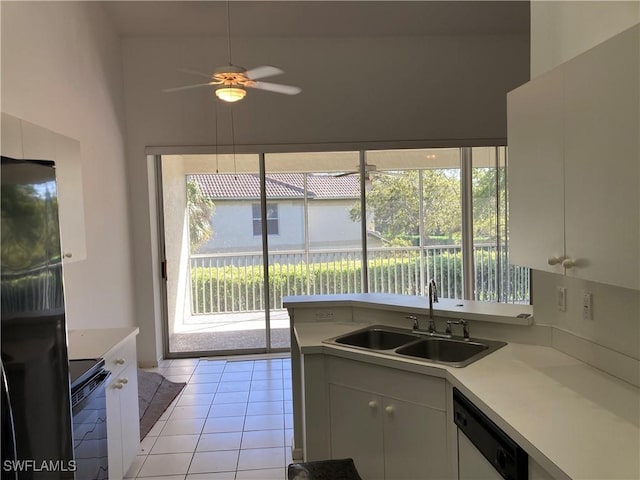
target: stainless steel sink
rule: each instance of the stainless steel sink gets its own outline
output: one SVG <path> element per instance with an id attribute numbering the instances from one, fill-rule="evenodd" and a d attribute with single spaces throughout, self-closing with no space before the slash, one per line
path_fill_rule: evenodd
<path id="1" fill-rule="evenodd" d="M 396 349 L 395 353 L 402 355 L 426 359 L 434 362 L 446 364 L 457 367 L 465 366 L 483 357 L 505 345 L 505 342 L 498 342 L 487 340 L 471 339 L 467 340 L 455 338 L 448 339 L 442 338 L 428 337 Z"/>
<path id="2" fill-rule="evenodd" d="M 325 343 L 374 351 L 396 357 L 409 357 L 455 367 L 464 367 L 493 352 L 506 344 L 505 342 L 481 339 L 465 339 L 461 337 L 442 338 L 416 332 L 412 330 L 377 325 L 365 328 L 355 332 L 328 339 Z"/>
<path id="3" fill-rule="evenodd" d="M 403 332 L 377 327 L 376 326 L 350 334 L 344 335 L 335 339 L 335 343 L 346 345 L 376 350 L 384 350 L 393 349 L 417 340 L 419 336 Z"/>

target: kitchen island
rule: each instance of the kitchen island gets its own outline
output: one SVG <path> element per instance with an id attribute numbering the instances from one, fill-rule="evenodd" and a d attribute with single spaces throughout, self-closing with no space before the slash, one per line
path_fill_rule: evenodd
<path id="1" fill-rule="evenodd" d="M 437 403 L 434 411 L 440 409 L 446 416 L 446 440 L 449 476 L 457 478 L 457 447 L 451 409 L 451 390 L 456 387 L 528 453 L 531 478 L 614 479 L 640 479 L 640 393 L 638 388 L 581 362 L 544 344 L 544 337 L 532 325 L 521 327 L 531 332 L 510 335 L 506 324 L 500 339 L 509 341 L 508 345 L 464 368 L 456 368 L 417 359 L 391 357 L 383 353 L 324 343 L 324 340 L 374 324 L 410 328 L 404 316 L 408 309 L 419 316 L 429 313 L 414 306 L 402 305 L 402 298 L 396 298 L 388 308 L 375 301 L 359 302 L 363 297 L 342 296 L 336 304 L 292 296 L 285 301 L 292 317 L 292 373 L 294 377 L 294 402 L 294 419 L 301 424 L 296 447 L 306 449 L 307 456 L 314 457 L 314 449 L 331 456 L 331 418 L 306 418 L 304 412 L 331 416 L 319 405 L 335 400 L 337 388 L 353 382 L 358 390 L 377 391 L 375 386 L 359 387 L 364 382 L 357 376 L 347 380 L 336 379 L 339 371 L 352 367 L 363 376 L 376 376 L 376 367 L 383 376 L 395 372 L 408 373 L 446 382 L 446 401 L 444 407 Z M 499 329 L 472 323 L 471 337 L 493 338 L 485 333 Z M 439 389 L 432 383 L 417 387 L 423 399 L 432 394 L 425 389 Z M 441 315 L 442 306 L 433 314 L 437 317 L 466 316 L 464 311 Z M 307 435 L 307 425 L 312 427 L 314 439 Z M 482 319 L 489 324 L 494 323 L 488 314 Z M 399 304 L 399 315 L 392 314 Z"/>

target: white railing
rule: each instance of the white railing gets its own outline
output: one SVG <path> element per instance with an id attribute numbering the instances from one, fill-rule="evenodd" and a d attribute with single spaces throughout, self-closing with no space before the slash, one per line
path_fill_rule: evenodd
<path id="1" fill-rule="evenodd" d="M 263 256 L 259 253 L 249 253 L 203 254 L 191 256 L 191 299 L 193 315 L 227 312 L 244 312 L 265 310 Z M 423 249 L 422 256 L 419 247 L 398 247 L 368 249 L 368 292 L 422 295 L 425 286 L 431 278 L 436 280 L 440 297 L 462 299 L 462 255 L 460 246 L 430 246 Z M 269 292 L 271 309 L 281 309 L 283 296 L 352 293 L 362 293 L 361 274 L 362 260 L 360 250 L 329 250 L 306 251 L 301 250 L 272 252 L 269 256 Z M 508 256 L 503 253 L 498 254 L 494 245 L 475 245 L 474 250 L 474 295 L 477 300 L 513 303 L 529 303 L 530 277 L 528 268 L 509 265 Z"/>

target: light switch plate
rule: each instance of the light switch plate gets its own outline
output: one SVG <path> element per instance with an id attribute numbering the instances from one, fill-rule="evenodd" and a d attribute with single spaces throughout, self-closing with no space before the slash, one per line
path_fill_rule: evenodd
<path id="1" fill-rule="evenodd" d="M 557 309 L 560 311 L 565 312 L 566 310 L 566 288 L 564 287 L 558 286 L 556 290 L 557 300 Z"/>
<path id="2" fill-rule="evenodd" d="M 593 320 L 592 311 L 592 294 L 589 292 L 583 292 L 582 299 L 582 316 L 583 320 Z"/>

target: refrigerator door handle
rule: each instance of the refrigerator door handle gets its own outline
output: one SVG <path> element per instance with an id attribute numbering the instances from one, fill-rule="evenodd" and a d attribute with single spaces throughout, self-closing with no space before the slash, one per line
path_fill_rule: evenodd
<path id="1" fill-rule="evenodd" d="M 13 414 L 3 362 L 0 359 L 0 366 L 2 406 L 2 422 L 3 426 L 2 441 L 2 456 L 3 464 L 5 460 L 17 460 L 14 420 Z M 17 472 L 14 473 L 15 476 L 7 477 L 8 472 L 3 471 L 2 479 L 9 478 L 17 478 Z"/>

